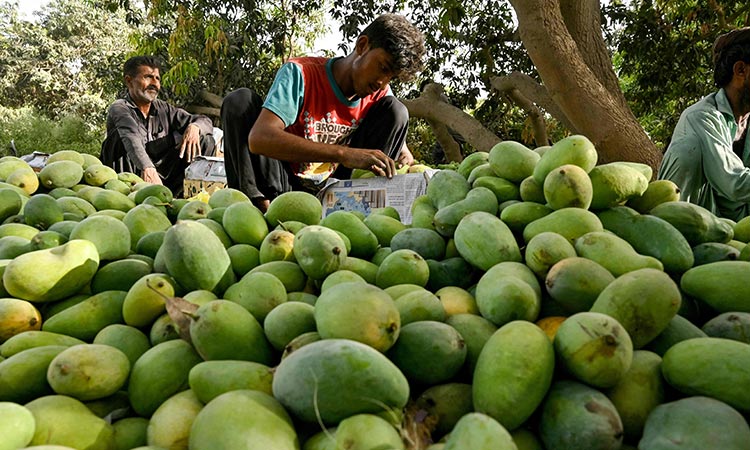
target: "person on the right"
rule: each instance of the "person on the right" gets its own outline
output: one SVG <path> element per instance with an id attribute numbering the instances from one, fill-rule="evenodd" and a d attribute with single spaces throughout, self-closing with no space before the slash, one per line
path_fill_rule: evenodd
<path id="1" fill-rule="evenodd" d="M 719 90 L 705 97 L 685 110 L 680 117 L 658 172 L 658 178 L 672 180 L 681 190 L 680 199 L 702 206 L 717 215 L 737 221 L 750 214 L 750 142 L 747 125 L 750 114 L 750 26 L 731 31 L 718 37 L 713 47 L 714 81 Z"/>

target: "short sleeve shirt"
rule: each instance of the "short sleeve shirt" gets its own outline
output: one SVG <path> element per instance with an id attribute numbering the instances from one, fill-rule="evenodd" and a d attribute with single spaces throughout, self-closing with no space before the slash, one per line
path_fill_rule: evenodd
<path id="1" fill-rule="evenodd" d="M 336 59 L 317 57 L 293 58 L 281 67 L 262 106 L 277 115 L 284 123 L 288 132 L 313 141 L 334 144 L 346 145 L 351 134 L 359 125 L 366 115 L 372 105 L 386 95 L 391 95 L 390 89 L 378 91 L 365 97 L 352 100 L 347 99 L 335 81 L 332 68 Z M 328 162 L 310 162 L 308 163 L 290 163 L 293 173 L 304 180 L 319 184 L 329 177 L 336 169 L 337 164 Z"/>

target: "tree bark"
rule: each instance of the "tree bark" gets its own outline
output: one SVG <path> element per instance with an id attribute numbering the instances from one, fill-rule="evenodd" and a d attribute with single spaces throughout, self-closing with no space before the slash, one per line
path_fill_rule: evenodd
<path id="1" fill-rule="evenodd" d="M 435 83 L 430 83 L 424 89 L 420 97 L 413 99 L 401 99 L 402 103 L 406 106 L 411 116 L 441 123 L 459 134 L 478 151 L 488 151 L 497 143 L 502 140 L 495 135 L 474 118 L 460 109 L 453 106 L 439 98 L 443 87 Z"/>
<path id="2" fill-rule="evenodd" d="M 587 63 L 567 27 L 560 8 L 560 2 L 569 0 L 510 0 L 517 14 L 522 40 L 549 94 L 578 132 L 587 136 L 597 148 L 602 163 L 620 160 L 641 162 L 651 165 L 656 173 L 662 155 L 649 138 L 628 107 L 620 101 L 621 91 L 619 87 L 613 92 L 600 80 L 595 71 Z M 587 39 L 602 39 L 599 22 L 588 24 Z M 577 0 L 582 4 L 592 0 Z M 582 29 L 577 34 L 583 33 Z"/>

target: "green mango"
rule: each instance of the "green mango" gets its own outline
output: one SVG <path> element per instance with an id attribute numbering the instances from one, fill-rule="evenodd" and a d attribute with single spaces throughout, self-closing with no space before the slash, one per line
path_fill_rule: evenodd
<path id="1" fill-rule="evenodd" d="M 518 450 L 510 434 L 503 426 L 490 416 L 481 413 L 471 412 L 462 417 L 457 423 L 446 440 L 444 450 L 460 450 L 464 449 L 481 450 Z"/>
<path id="2" fill-rule="evenodd" d="M 118 420 L 112 423 L 114 435 L 115 449 L 133 449 L 147 444 L 147 428 L 149 423 L 148 419 L 140 417 L 127 417 Z"/>
<path id="3" fill-rule="evenodd" d="M 545 279 L 549 271 L 556 263 L 564 259 L 578 256 L 575 249 L 571 243 L 560 234 L 553 232 L 543 232 L 533 237 L 526 245 L 524 256 L 524 260 L 527 266 L 541 279 Z"/>
<path id="4" fill-rule="evenodd" d="M 346 339 L 326 339 L 310 343 L 296 350 L 283 359 L 276 369 L 272 386 L 274 397 L 299 420 L 315 423 L 319 420 L 326 424 L 336 424 L 342 420 L 355 414 L 380 412 L 385 408 L 404 408 L 409 398 L 409 384 L 399 369 L 381 353 L 368 345 Z"/>
<path id="5" fill-rule="evenodd" d="M 750 412 L 750 393 L 744 388 L 748 385 L 750 374 L 744 369 L 750 360 L 750 346 L 742 342 L 721 338 L 703 337 L 686 340 L 673 345 L 663 356 L 662 371 L 665 380 L 674 388 L 686 395 L 699 395 L 711 397 L 726 403 L 743 413 Z"/>
<path id="6" fill-rule="evenodd" d="M 159 316 L 164 313 L 166 308 L 164 297 L 171 297 L 175 296 L 175 292 L 174 281 L 167 275 L 160 273 L 150 273 L 137 280 L 128 291 L 122 305 L 122 313 L 125 324 L 137 327 L 142 327 L 150 325 Z"/>
<path id="7" fill-rule="evenodd" d="M 258 272 L 251 272 L 246 275 L 238 282 L 229 287 L 222 296 L 227 300 L 237 303 L 252 314 L 258 321 L 262 323 L 267 315 L 277 306 L 287 301 L 286 289 L 282 281 L 277 277 L 270 273 Z"/>
<path id="8" fill-rule="evenodd" d="M 416 197 L 411 206 L 410 210 L 412 218 L 411 223 L 411 228 L 421 228 L 435 230 L 435 227 L 433 222 L 437 209 L 432 203 L 429 197 L 425 194 Z"/>
<path id="9" fill-rule="evenodd" d="M 407 226 L 400 221 L 394 218 L 384 214 L 370 214 L 363 221 L 367 228 L 378 238 L 378 244 L 382 247 L 389 247 L 392 238 L 399 232 L 407 228 Z"/>
<path id="10" fill-rule="evenodd" d="M 314 306 L 302 302 L 292 301 L 287 301 L 275 307 L 268 313 L 263 321 L 263 328 L 265 336 L 273 347 L 278 351 L 282 351 L 291 340 L 301 334 L 312 331 L 316 331 L 314 312 Z M 348 272 L 339 270 L 331 276 L 340 273 Z M 321 290 L 328 290 L 325 286 Z M 349 272 L 357 277 L 353 272 Z M 325 280 L 330 280 L 330 276 Z"/>
<path id="11" fill-rule="evenodd" d="M 25 223 L 40 230 L 45 230 L 55 223 L 64 220 L 64 211 L 58 202 L 51 196 L 47 194 L 37 194 L 28 200 L 23 207 L 22 213 Z"/>
<path id="12" fill-rule="evenodd" d="M 730 339 L 750 344 L 750 313 L 740 312 L 729 312 L 720 314 L 706 322 L 701 328 L 705 334 L 712 337 L 716 337 Z"/>
<path id="13" fill-rule="evenodd" d="M 236 390 L 221 395 L 208 404 L 196 415 L 190 431 L 189 447 L 196 449 L 231 450 L 250 450 L 256 448 L 258 443 L 262 443 L 264 448 L 276 450 L 299 450 L 298 437 L 290 417 L 276 399 L 259 391 L 245 390 Z"/>
<path id="14" fill-rule="evenodd" d="M 243 192 L 239 190 L 227 187 L 224 187 L 212 193 L 209 199 L 208 204 L 214 209 L 222 207 L 227 207 L 234 203 L 246 201 L 250 201 L 249 197 Z"/>
<path id="15" fill-rule="evenodd" d="M 644 214 L 639 214 L 634 210 L 624 206 L 618 206 L 600 211 L 597 215 L 605 229 L 611 231 L 632 245 L 635 251 L 642 255 L 654 257 L 660 261 L 667 272 L 678 274 L 682 273 L 694 265 L 694 255 L 690 245 L 681 232 L 670 223 L 656 216 Z"/>
<path id="16" fill-rule="evenodd" d="M 89 241 L 79 239 L 75 239 L 55 248 L 40 250 L 24 254 L 17 257 L 7 265 L 3 275 L 3 283 L 7 291 L 14 297 L 34 302 L 47 302 L 59 300 L 76 293 L 89 283 L 98 269 L 99 255 L 95 245 Z"/>
<path id="17" fill-rule="evenodd" d="M 518 185 L 506 179 L 495 176 L 480 176 L 473 181 L 471 188 L 484 187 L 490 189 L 496 196 L 498 204 L 511 200 L 520 200 L 520 191 Z"/>
<path id="18" fill-rule="evenodd" d="M 83 344 L 69 347 L 58 354 L 50 363 L 47 372 L 47 380 L 55 393 L 72 397 L 82 401 L 94 400 L 104 398 L 114 394 L 124 386 L 130 373 L 130 363 L 126 354 L 113 346 L 98 344 Z"/>
<path id="19" fill-rule="evenodd" d="M 505 223 L 495 215 L 484 211 L 475 211 L 465 216 L 457 225 L 454 235 L 455 246 L 460 256 L 473 266 L 483 270 L 487 270 L 496 264 L 505 261 L 521 261 L 521 253 L 514 235 Z"/>
<path id="20" fill-rule="evenodd" d="M 308 278 L 298 264 L 290 261 L 272 261 L 257 266 L 250 270 L 243 278 L 251 274 L 260 272 L 272 274 L 281 281 L 287 292 L 294 292 L 304 290 Z"/>
<path id="21" fill-rule="evenodd" d="M 360 276 L 366 283 L 375 284 L 379 266 L 369 261 L 351 256 L 348 256 L 339 267 L 339 271 L 345 270 L 353 272 Z"/>
<path id="22" fill-rule="evenodd" d="M 134 200 L 136 204 L 141 204 L 147 197 L 154 196 L 160 199 L 164 203 L 168 203 L 172 202 L 173 198 L 173 194 L 169 188 L 163 185 L 151 184 L 143 187 L 137 190 L 135 196 Z"/>
<path id="23" fill-rule="evenodd" d="M 21 194 L 18 193 L 11 189 L 5 188 L 0 189 L 0 221 L 3 221 L 12 216 L 20 213 L 23 203 Z"/>
<path id="24" fill-rule="evenodd" d="M 190 371 L 188 380 L 192 392 L 204 405 L 223 393 L 241 389 L 250 389 L 260 391 L 270 395 L 272 394 L 273 371 L 270 367 L 260 363 L 249 361 L 227 360 L 218 360 L 214 361 L 204 361 L 194 366 Z"/>
<path id="25" fill-rule="evenodd" d="M 0 402 L 0 416 L 3 420 L 0 424 L 0 433 L 3 437 L 3 442 L 0 446 L 1 450 L 13 450 L 24 447 L 30 442 L 34 435 L 35 423 L 33 414 L 26 408 L 16 403 L 10 402 Z"/>
<path id="26" fill-rule="evenodd" d="M 273 355 L 271 346 L 265 337 L 262 326 L 256 318 L 242 306 L 229 300 L 213 300 L 198 308 L 189 326 L 192 343 L 199 355 L 205 360 L 233 360 L 252 361 L 267 365 L 272 364 Z"/>
<path id="27" fill-rule="evenodd" d="M 126 195 L 116 191 L 112 190 L 101 189 L 101 190 L 95 193 L 91 202 L 98 211 L 110 209 L 126 212 L 135 207 L 136 203 Z"/>
<path id="28" fill-rule="evenodd" d="M 99 344 L 108 345 L 118 349 L 124 353 L 128 358 L 131 368 L 140 356 L 148 350 L 151 346 L 149 339 L 143 332 L 134 327 L 122 324 L 112 324 L 102 329 L 93 339 L 93 344 Z"/>
<path id="29" fill-rule="evenodd" d="M 706 303 L 719 313 L 730 312 L 750 312 L 750 305 L 747 301 L 745 281 L 750 274 L 750 261 L 718 261 L 694 267 L 685 272 L 680 279 L 680 287 L 685 293 Z"/>
<path id="30" fill-rule="evenodd" d="M 54 358 L 68 347 L 59 345 L 46 345 L 29 349 L 15 354 L 6 356 L 6 360 L 0 361 L 0 402 L 8 401 L 22 404 L 43 396 L 54 393 L 47 380 L 47 373 L 49 365 Z"/>
<path id="31" fill-rule="evenodd" d="M 60 187 L 65 188 L 71 188 L 80 182 L 83 177 L 83 169 L 80 163 L 66 160 L 47 162 L 38 174 L 41 185 L 47 189 L 51 189 Z"/>
<path id="32" fill-rule="evenodd" d="M 159 231 L 166 231 L 172 225 L 169 219 L 153 205 L 140 204 L 128 211 L 122 221 L 127 227 L 131 234 L 130 247 L 133 251 L 136 249 L 138 241 L 144 236 L 149 233 Z"/>
<path id="33" fill-rule="evenodd" d="M 618 277 L 603 289 L 589 311 L 606 314 L 616 319 L 625 329 L 631 337 L 634 349 L 640 349 L 663 331 L 680 308 L 681 300 L 681 293 L 676 283 L 664 272 L 650 268 L 645 268 L 632 271 Z"/>
<path id="34" fill-rule="evenodd" d="M 497 199 L 493 192 L 486 188 L 482 187 L 477 187 L 470 190 L 464 198 L 438 210 L 433 219 L 436 230 L 442 235 L 446 237 L 453 237 L 456 228 L 464 217 L 473 212 L 482 211 L 494 215 L 497 213 Z"/>
<path id="35" fill-rule="evenodd" d="M 538 184 L 543 185 L 545 178 L 550 172 L 556 168 L 566 164 L 573 164 L 578 166 L 588 173 L 595 167 L 598 159 L 598 154 L 595 147 L 585 136 L 579 135 L 571 135 L 555 143 L 543 154 L 533 170 L 533 177 Z"/>
<path id="36" fill-rule="evenodd" d="M 105 291 L 94 295 L 83 301 L 64 310 L 45 320 L 42 326 L 42 330 L 71 336 L 86 341 L 90 341 L 106 326 L 123 322 L 122 308 L 127 292 L 123 291 Z"/>
<path id="37" fill-rule="evenodd" d="M 292 220 L 301 222 L 307 225 L 318 225 L 322 216 L 322 205 L 316 196 L 304 191 L 290 191 L 283 193 L 272 200 L 264 216 L 268 224 L 273 227 L 282 222 Z"/>
<path id="38" fill-rule="evenodd" d="M 639 196 L 631 198 L 626 202 L 626 206 L 632 208 L 642 214 L 647 214 L 653 208 L 662 203 L 672 201 L 678 201 L 680 196 L 680 189 L 674 182 L 670 180 L 663 179 L 659 180 L 650 181 L 646 190 Z"/>
<path id="39" fill-rule="evenodd" d="M 318 225 L 309 225 L 296 233 L 294 237 L 293 252 L 297 263 L 309 278 L 316 280 L 321 280 L 331 273 L 337 270 L 347 255 L 345 243 L 339 235 L 331 229 Z"/>
<path id="40" fill-rule="evenodd" d="M 511 141 L 501 141 L 493 146 L 489 151 L 488 162 L 496 176 L 500 177 L 512 182 L 520 182 L 532 174 L 535 166 L 540 159 L 540 155 L 519 142 Z"/>
<path id="41" fill-rule="evenodd" d="M 136 361 L 132 368 L 128 385 L 128 392 L 132 408 L 138 414 L 144 417 L 150 417 L 162 403 L 176 393 L 187 389 L 189 373 L 193 366 L 203 361 L 199 355 L 189 343 L 179 339 L 163 342 L 149 349 Z"/>
<path id="42" fill-rule="evenodd" d="M 746 448 L 750 438 L 750 428 L 744 418 L 735 410 L 725 403 L 709 397 L 696 396 L 681 399 L 657 406 L 649 416 L 646 422 L 642 436 L 638 444 L 639 450 L 656 450 L 673 447 L 675 442 L 679 442 L 679 447 L 687 449 L 702 449 L 713 448 L 725 450 L 740 450 Z"/>
<path id="43" fill-rule="evenodd" d="M 597 449 L 604 450 L 617 450 L 621 448 L 623 437 L 623 425 L 615 407 L 607 397 L 596 389 L 574 381 L 565 380 L 554 382 L 541 409 L 540 428 L 540 436 L 545 448 L 563 450 Z"/>
<path id="44" fill-rule="evenodd" d="M 603 231 L 591 231 L 575 239 L 574 246 L 578 255 L 596 261 L 616 277 L 635 270 L 646 268 L 651 268 L 663 271 L 663 264 L 656 258 L 639 254 L 627 241 L 612 233 Z"/>
<path id="45" fill-rule="evenodd" d="M 395 344 L 387 351 L 386 355 L 412 383 L 431 386 L 449 381 L 459 372 L 465 362 L 467 351 L 463 339 L 456 329 L 444 323 L 430 320 L 419 320 L 402 326 Z M 400 298 L 395 302 L 401 302 L 406 296 Z"/>
<path id="46" fill-rule="evenodd" d="M 373 414 L 356 414 L 341 421 L 337 426 L 335 435 L 337 447 L 341 448 L 360 449 L 386 448 L 390 450 L 405 450 L 404 444 L 399 433 L 394 426 L 384 419 Z"/>
<path id="47" fill-rule="evenodd" d="M 151 272 L 152 266 L 148 263 L 141 260 L 128 258 L 106 263 L 100 268 L 94 276 L 91 282 L 91 290 L 92 294 L 96 294 L 106 291 L 127 291 L 140 279 Z"/>
<path id="48" fill-rule="evenodd" d="M 649 214 L 659 217 L 667 221 L 680 231 L 692 247 L 705 242 L 728 243 L 733 237 L 733 226 L 721 220 L 715 215 L 706 209 L 698 205 L 684 201 L 672 201 L 659 204 L 650 210 Z"/>
<path id="49" fill-rule="evenodd" d="M 351 243 L 351 250 L 348 255 L 359 258 L 368 259 L 374 254 L 377 249 L 379 244 L 377 236 L 369 229 L 365 223 L 352 213 L 347 211 L 335 211 L 324 218 L 320 221 L 320 225 L 340 232 L 347 236 Z"/>
<path id="50" fill-rule="evenodd" d="M 573 164 L 566 164 L 556 168 L 546 176 L 543 185 L 544 196 L 548 206 L 555 210 L 567 207 L 575 207 L 588 209 L 591 204 L 593 197 L 593 189 L 591 180 L 587 172 L 580 167 Z"/>
<path id="51" fill-rule="evenodd" d="M 86 218 L 77 224 L 71 232 L 70 239 L 84 239 L 90 241 L 95 244 L 101 260 L 115 260 L 124 258 L 130 253 L 131 247 L 131 236 L 128 227 L 121 221 L 111 217 L 105 216 L 95 216 Z"/>
<path id="52" fill-rule="evenodd" d="M 415 284 L 423 287 L 426 286 L 429 279 L 429 266 L 423 257 L 413 250 L 407 249 L 401 249 L 390 252 L 383 260 L 380 264 L 377 271 L 375 284 L 382 289 L 399 284 Z"/>
<path id="53" fill-rule="evenodd" d="M 624 436 L 626 441 L 637 442 L 643 433 L 643 429 L 650 412 L 665 401 L 665 390 L 664 381 L 661 375 L 661 357 L 653 352 L 642 350 L 636 350 L 633 354 L 632 363 L 629 369 L 617 384 L 604 392 L 614 405 L 623 424 Z"/>
<path id="54" fill-rule="evenodd" d="M 153 414 L 147 424 L 146 435 L 146 442 L 152 446 L 167 449 L 187 448 L 191 428 L 198 414 L 203 408 L 204 404 L 200 401 L 192 390 L 186 390 L 175 394 L 165 400 Z"/>
<path id="55" fill-rule="evenodd" d="M 670 321 L 666 328 L 655 338 L 647 344 L 645 348 L 661 356 L 663 356 L 670 347 L 679 342 L 698 337 L 707 337 L 707 334 L 687 319 L 678 313 Z"/>
<path id="56" fill-rule="evenodd" d="M 439 210 L 447 206 L 465 198 L 471 188 L 466 178 L 455 170 L 441 170 L 434 174 L 427 185 L 426 194 L 433 206 Z"/>
<path id="57" fill-rule="evenodd" d="M 471 173 L 473 169 L 481 165 L 488 163 L 489 153 L 490 152 L 476 151 L 465 156 L 461 162 L 455 170 L 465 178 L 468 178 Z"/>
<path id="58" fill-rule="evenodd" d="M 30 446 L 53 445 L 65 446 L 78 449 L 97 450 L 110 450 L 114 448 L 114 432 L 112 426 L 106 421 L 96 416 L 82 403 L 74 398 L 62 395 L 50 395 L 33 400 L 25 405 L 34 415 L 36 426 L 34 436 L 29 444 Z"/>
<path id="59" fill-rule="evenodd" d="M 535 235 L 547 231 L 553 231 L 572 241 L 585 234 L 592 231 L 603 231 L 602 223 L 594 213 L 581 208 L 563 208 L 552 212 L 531 222 L 525 226 L 522 233 L 524 241 L 528 243 Z"/>
<path id="60" fill-rule="evenodd" d="M 449 316 L 446 320 L 446 323 L 456 329 L 462 337 L 467 348 L 467 352 L 465 369 L 470 376 L 474 371 L 480 354 L 486 343 L 498 328 L 490 321 L 479 315 L 464 313 Z"/>
<path id="61" fill-rule="evenodd" d="M 427 412 L 429 416 L 437 419 L 434 432 L 432 434 L 433 440 L 436 440 L 450 432 L 464 415 L 471 413 L 473 409 L 471 394 L 471 385 L 463 383 L 446 383 L 429 387 L 414 401 L 418 408 Z"/>
<path id="62" fill-rule="evenodd" d="M 232 284 L 236 281 L 229 256 L 219 238 L 206 226 L 195 221 L 182 221 L 167 229 L 161 249 L 164 249 L 164 261 L 168 272 L 178 283 L 189 291 L 200 289 L 210 290 L 220 295 Z"/>
<path id="63" fill-rule="evenodd" d="M 626 164 L 619 162 L 614 162 L 594 167 L 589 173 L 590 178 L 593 191 L 593 197 L 590 205 L 591 209 L 603 209 L 623 204 L 628 200 L 642 195 L 648 187 L 649 179 L 636 169 Z"/>
<path id="64" fill-rule="evenodd" d="M 564 320 L 555 333 L 554 342 L 555 353 L 566 370 L 578 380 L 597 388 L 610 388 L 618 384 L 623 378 L 631 366 L 633 357 L 633 344 L 628 334 L 623 327 L 613 318 L 604 314 L 592 312 L 581 312 L 571 316 Z"/>
<path id="65" fill-rule="evenodd" d="M 111 167 L 100 164 L 91 164 L 86 167 L 83 173 L 83 182 L 92 186 L 102 186 L 109 181 L 117 178 L 117 172 Z"/>
<path id="66" fill-rule="evenodd" d="M 85 343 L 79 339 L 69 336 L 51 332 L 38 330 L 28 330 L 17 334 L 9 338 L 0 347 L 0 355 L 7 358 L 26 350 L 39 347 L 50 346 L 71 346 Z"/>
<path id="67" fill-rule="evenodd" d="M 78 152 L 74 150 L 61 150 L 54 152 L 47 158 L 46 163 L 48 165 L 54 162 L 61 161 L 72 161 L 76 163 L 81 166 L 86 162 L 82 153 Z"/>
<path id="68" fill-rule="evenodd" d="M 607 269 L 593 260 L 581 257 L 573 256 L 562 259 L 550 267 L 545 279 L 545 284 L 548 294 L 567 311 L 573 313 L 588 311 L 601 293 L 615 278 Z"/>
<path id="69" fill-rule="evenodd" d="M 467 179 L 470 185 L 473 185 L 477 178 L 482 177 L 490 176 L 495 177 L 496 175 L 489 163 L 484 163 L 474 168 L 470 173 Z"/>
<path id="70" fill-rule="evenodd" d="M 233 242 L 248 244 L 258 248 L 262 242 L 263 238 L 268 234 L 269 228 L 263 213 L 250 202 L 238 202 L 228 206 L 224 213 L 222 221 L 223 226 Z"/>
<path id="71" fill-rule="evenodd" d="M 517 320 L 504 325 L 489 338 L 480 354 L 474 371 L 472 387 L 472 396 L 475 411 L 486 414 L 495 419 L 508 430 L 514 430 L 523 424 L 540 405 L 551 384 L 554 371 L 554 351 L 549 338 L 538 326 L 527 321 Z M 524 373 L 523 377 L 515 376 L 519 373 Z M 497 380 L 506 380 L 498 384 Z"/>

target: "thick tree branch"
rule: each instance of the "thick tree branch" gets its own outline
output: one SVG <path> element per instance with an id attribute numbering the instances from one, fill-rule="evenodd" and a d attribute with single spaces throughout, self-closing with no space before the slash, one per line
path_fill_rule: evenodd
<path id="1" fill-rule="evenodd" d="M 474 118 L 460 109 L 449 104 L 441 99 L 442 88 L 439 84 L 431 83 L 424 88 L 421 96 L 416 99 L 401 99 L 402 103 L 406 106 L 411 116 L 442 123 L 459 134 L 478 151 L 489 151 L 500 139 Z"/>
<path id="2" fill-rule="evenodd" d="M 618 79 L 612 68 L 612 60 L 603 38 L 601 30 L 601 8 L 599 0 L 560 0 L 560 11 L 569 32 L 576 44 L 580 55 L 585 63 L 592 71 L 603 86 L 611 93 L 617 93 L 621 92 Z M 618 99 L 622 104 L 626 104 L 624 95 L 620 95 Z"/>
<path id="3" fill-rule="evenodd" d="M 612 93 L 601 82 L 584 60 L 564 21 L 558 0 L 510 0 L 517 14 L 520 32 L 525 46 L 540 75 L 544 85 L 558 106 L 579 132 L 586 135 L 596 146 L 602 162 L 614 161 L 623 159 L 646 163 L 657 169 L 662 155 L 648 137 L 630 109 L 622 104 L 617 97 L 621 92 Z"/>
<path id="4" fill-rule="evenodd" d="M 430 119 L 426 119 L 428 123 L 431 127 L 438 143 L 439 143 L 443 150 L 447 161 L 452 162 L 461 162 L 463 159 L 460 146 L 452 136 L 448 128 L 445 124 Z"/>
<path id="5" fill-rule="evenodd" d="M 190 104 L 185 107 L 185 110 L 193 114 L 200 114 L 205 115 L 211 118 L 220 118 L 220 109 L 216 108 Z"/>
<path id="6" fill-rule="evenodd" d="M 534 140 L 537 146 L 542 146 L 550 144 L 546 129 L 546 123 L 542 111 L 537 107 L 517 89 L 512 89 L 506 93 L 506 94 L 511 100 L 528 114 L 531 120 L 534 136 Z"/>
<path id="7" fill-rule="evenodd" d="M 547 90 L 535 80 L 527 75 L 518 72 L 514 72 L 507 76 L 495 77 L 491 80 L 491 87 L 502 93 L 506 93 L 515 89 L 519 91 L 526 98 L 544 110 L 557 120 L 573 133 L 578 133 L 578 131 L 554 101 Z"/>
<path id="8" fill-rule="evenodd" d="M 224 98 L 220 96 L 205 90 L 201 90 L 199 93 L 199 97 L 203 100 L 207 102 L 209 105 L 218 108 L 222 107 L 221 106 Z"/>

